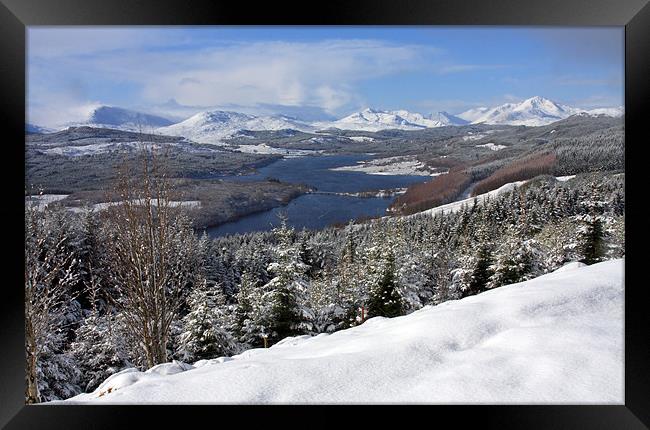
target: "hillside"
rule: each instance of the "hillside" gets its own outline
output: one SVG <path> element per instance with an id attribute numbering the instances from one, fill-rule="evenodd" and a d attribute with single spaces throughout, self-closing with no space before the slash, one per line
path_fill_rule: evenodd
<path id="1" fill-rule="evenodd" d="M 109 378 L 92 393 L 77 395 L 65 403 L 224 403 L 366 403 L 389 402 L 434 403 L 623 403 L 623 258 L 587 266 L 572 262 L 552 273 L 527 281 L 494 289 L 481 294 L 424 308 L 405 316 L 390 319 L 379 317 L 370 319 L 360 326 L 334 333 L 285 339 L 268 349 L 252 349 L 233 357 L 196 362 L 193 366 L 176 363 L 162 364 L 143 373 L 133 369 L 127 369 Z"/>

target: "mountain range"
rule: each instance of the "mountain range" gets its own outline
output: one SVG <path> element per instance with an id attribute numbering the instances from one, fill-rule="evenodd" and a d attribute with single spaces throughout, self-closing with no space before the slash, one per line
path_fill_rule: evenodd
<path id="1" fill-rule="evenodd" d="M 517 103 L 508 103 L 491 108 L 483 107 L 468 110 L 457 116 L 473 124 L 483 123 L 490 124 L 539 126 L 546 125 L 573 115 L 584 113 L 592 115 L 621 116 L 623 112 L 623 108 L 610 108 L 587 110 L 559 104 L 546 98 L 536 96 Z"/>
<path id="2" fill-rule="evenodd" d="M 334 121 L 321 121 L 311 122 L 285 115 L 255 115 L 238 112 L 218 110 L 200 112 L 176 124 L 163 117 L 110 106 L 101 106 L 90 112 L 86 120 L 79 122 L 65 124 L 57 129 L 83 125 L 104 128 L 113 128 L 132 131 L 152 131 L 162 134 L 180 136 L 200 143 L 217 143 L 222 139 L 234 136 L 245 130 L 255 131 L 288 129 L 307 132 L 314 132 L 319 130 L 336 129 L 374 132 L 387 129 L 414 130 L 447 126 L 459 126 L 469 124 L 480 124 L 542 126 L 578 114 L 597 116 L 602 115 L 616 117 L 623 115 L 623 107 L 603 108 L 588 110 L 561 104 L 539 96 L 535 96 L 518 103 L 507 103 L 493 107 L 482 107 L 471 109 L 455 115 L 443 112 L 428 115 L 404 110 L 381 110 L 368 108 Z M 37 132 L 40 128 L 35 125 L 29 124 L 30 131 Z"/>

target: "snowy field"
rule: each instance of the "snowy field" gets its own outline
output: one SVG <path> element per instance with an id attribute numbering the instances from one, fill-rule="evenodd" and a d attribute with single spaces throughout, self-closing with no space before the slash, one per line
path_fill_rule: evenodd
<path id="1" fill-rule="evenodd" d="M 68 210 L 78 213 L 82 212 L 93 211 L 100 211 L 108 209 L 109 207 L 118 205 L 122 204 L 122 201 L 118 201 L 114 202 L 108 202 L 98 203 L 91 205 L 79 207 L 69 207 Z M 170 200 L 168 205 L 172 207 L 201 208 L 201 202 L 197 200 L 180 201 L 176 201 Z M 145 202 L 141 200 L 134 200 L 133 203 L 138 204 L 142 204 Z M 151 203 L 153 206 L 157 206 L 157 201 L 153 199 Z"/>
<path id="2" fill-rule="evenodd" d="M 474 145 L 477 147 L 484 147 L 489 149 L 493 151 L 497 151 L 508 147 L 504 145 L 498 145 L 491 142 L 490 143 L 479 145 Z"/>
<path id="3" fill-rule="evenodd" d="M 360 326 L 334 333 L 285 339 L 268 349 L 252 349 L 234 357 L 197 362 L 194 366 L 178 363 L 163 364 L 144 372 L 128 369 L 110 377 L 95 392 L 74 397 L 64 403 L 446 403 L 573 404 L 577 403 L 624 404 L 623 293 L 623 259 L 617 259 L 589 266 L 571 263 L 555 272 L 532 280 L 495 289 L 478 295 L 425 308 L 406 316 L 390 319 L 379 317 L 370 319 Z"/>
<path id="4" fill-rule="evenodd" d="M 44 209 L 48 205 L 55 202 L 62 200 L 68 197 L 68 194 L 43 194 L 39 195 L 31 195 L 25 197 L 25 201 L 26 205 L 30 205 L 35 206 L 40 210 Z"/>
<path id="5" fill-rule="evenodd" d="M 77 145 L 61 146 L 44 150 L 42 151 L 49 155 L 60 155 L 72 157 L 78 157 L 88 155 L 95 155 L 119 150 L 127 148 L 136 149 L 142 146 L 142 142 L 135 141 L 133 142 L 121 142 L 117 143 L 113 142 L 82 145 L 81 146 Z M 162 145 L 150 145 L 154 149 L 160 149 Z"/>
<path id="6" fill-rule="evenodd" d="M 355 165 L 332 168 L 329 170 L 338 171 L 343 171 L 362 172 L 367 174 L 380 175 L 408 175 L 431 176 L 437 176 L 447 172 L 441 172 L 433 173 L 421 162 L 411 157 L 396 156 L 365 161 L 360 161 Z"/>
<path id="7" fill-rule="evenodd" d="M 258 144 L 256 145 L 239 145 L 236 151 L 244 153 L 267 154 L 275 154 L 284 155 L 288 157 L 304 156 L 317 154 L 324 152 L 321 150 L 302 150 L 292 149 L 278 148 L 272 147 L 266 144 Z"/>
<path id="8" fill-rule="evenodd" d="M 352 136 L 347 138 L 356 142 L 370 142 L 375 140 L 374 138 L 366 136 Z"/>

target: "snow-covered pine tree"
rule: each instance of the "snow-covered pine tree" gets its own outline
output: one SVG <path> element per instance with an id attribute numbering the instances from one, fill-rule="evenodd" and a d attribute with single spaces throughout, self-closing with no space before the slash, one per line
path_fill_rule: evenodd
<path id="1" fill-rule="evenodd" d="M 479 225 L 478 229 L 477 238 L 478 242 L 474 248 L 474 252 L 469 261 L 469 265 L 470 275 L 469 280 L 463 292 L 463 296 L 479 294 L 487 289 L 487 285 L 492 274 L 492 270 L 491 266 L 493 262 L 493 245 L 485 229 L 488 228 L 484 225 Z"/>
<path id="2" fill-rule="evenodd" d="M 432 256 L 436 269 L 434 281 L 434 294 L 431 300 L 432 304 L 436 305 L 449 300 L 456 300 L 462 297 L 459 282 L 459 277 L 463 277 L 460 273 L 454 283 L 453 278 L 456 273 L 453 266 L 454 262 L 450 252 L 445 248 L 443 248 Z"/>
<path id="3" fill-rule="evenodd" d="M 198 360 L 215 358 L 232 354 L 237 350 L 235 339 L 230 331 L 231 325 L 231 320 L 226 303 L 225 297 L 219 285 L 210 284 L 205 280 L 195 285 L 188 299 L 189 313 L 183 317 L 182 332 L 179 337 L 179 356 L 185 361 L 193 362 Z"/>
<path id="4" fill-rule="evenodd" d="M 396 238 L 390 235 L 396 232 L 390 231 L 380 239 L 375 235 L 374 246 L 370 247 L 367 260 L 369 277 L 365 278 L 368 285 L 368 300 L 367 309 L 369 318 L 377 316 L 392 317 L 403 315 L 405 306 L 399 291 L 397 281 L 397 270 L 395 258 Z"/>
<path id="5" fill-rule="evenodd" d="M 578 245 L 578 250 L 581 255 L 581 262 L 590 265 L 602 261 L 607 252 L 606 239 L 607 232 L 605 226 L 607 217 L 604 213 L 608 203 L 604 199 L 602 185 L 594 182 L 589 183 L 589 195 L 584 196 L 581 203 L 584 212 L 575 218 L 581 223 L 577 233 Z"/>
<path id="6" fill-rule="evenodd" d="M 430 246 L 422 246 L 421 243 L 428 237 L 428 233 L 423 227 L 410 231 L 403 219 L 399 218 L 396 221 L 396 227 L 391 229 L 394 233 L 390 233 L 393 243 L 393 253 L 397 269 L 395 274 L 398 293 L 401 298 L 405 314 L 419 309 L 432 299 L 434 279 L 436 269 L 433 260 Z M 414 240 L 406 240 L 411 236 Z"/>
<path id="7" fill-rule="evenodd" d="M 523 240 L 516 235 L 508 234 L 503 240 L 497 250 L 494 263 L 490 268 L 492 273 L 485 288 L 490 289 L 523 281 L 533 272 L 534 262 L 535 256 L 531 247 L 531 240 Z"/>
<path id="8" fill-rule="evenodd" d="M 357 324 L 360 320 L 359 310 L 364 306 L 367 300 L 367 291 L 366 286 L 363 281 L 362 270 L 362 258 L 358 253 L 358 237 L 351 222 L 346 229 L 347 232 L 344 244 L 336 266 L 334 270 L 332 284 L 335 289 L 339 304 L 343 311 L 341 318 L 337 325 L 339 329 L 348 328 Z"/>
<path id="9" fill-rule="evenodd" d="M 606 231 L 608 239 L 606 258 L 621 258 L 625 256 L 625 223 L 623 215 L 616 217 L 612 217 L 606 225 Z"/>
<path id="10" fill-rule="evenodd" d="M 399 286 L 399 294 L 403 299 L 405 307 L 405 312 L 409 313 L 421 308 L 424 304 L 431 301 L 434 293 L 435 278 L 437 269 L 434 265 L 434 258 L 428 250 L 417 251 L 413 249 L 411 252 L 401 253 L 399 268 L 397 271 L 397 282 Z"/>
<path id="11" fill-rule="evenodd" d="M 320 277 L 312 280 L 309 290 L 308 289 L 309 302 L 312 308 L 314 316 L 312 320 L 313 330 L 314 333 L 327 333 L 335 331 L 345 319 L 346 315 L 346 311 L 341 305 L 341 299 L 338 288 L 337 281 L 328 271 L 323 271 Z"/>
<path id="12" fill-rule="evenodd" d="M 286 225 L 286 218 L 281 217 L 281 225 L 273 230 L 277 243 L 273 249 L 275 259 L 269 266 L 267 270 L 275 276 L 264 287 L 265 292 L 262 299 L 265 305 L 269 305 L 270 313 L 269 317 L 268 336 L 270 341 L 274 343 L 286 337 L 309 333 L 311 329 L 311 319 L 313 315 L 306 302 L 306 291 L 308 287 L 308 281 L 305 274 L 309 267 L 301 261 L 299 248 L 293 241 L 294 230 Z"/>
<path id="13" fill-rule="evenodd" d="M 254 347 L 261 346 L 263 341 L 260 335 L 268 332 L 266 317 L 268 316 L 263 307 L 262 299 L 263 293 L 263 288 L 256 276 L 245 270 L 241 276 L 235 309 L 234 322 L 234 331 L 237 338 L 240 343 Z"/>
<path id="14" fill-rule="evenodd" d="M 81 373 L 79 384 L 85 392 L 91 392 L 109 376 L 125 368 L 132 366 L 123 348 L 120 347 L 120 342 L 111 328 L 115 323 L 111 314 L 100 315 L 94 310 L 83 322 L 76 331 L 76 337 L 70 348 L 70 352 L 75 359 Z"/>
<path id="15" fill-rule="evenodd" d="M 376 316 L 393 317 L 399 316 L 404 314 L 404 305 L 401 297 L 397 289 L 397 285 L 395 273 L 395 268 L 394 257 L 389 254 L 386 258 L 385 265 L 379 282 L 370 289 L 370 295 L 368 303 L 368 318 Z"/>
<path id="16" fill-rule="evenodd" d="M 78 364 L 72 355 L 66 352 L 60 350 L 62 342 L 49 339 L 43 347 L 41 353 L 37 367 L 39 397 L 41 402 L 66 399 L 81 393 L 82 391 L 78 384 L 81 376 L 81 372 L 78 368 Z"/>
<path id="17" fill-rule="evenodd" d="M 537 276 L 542 273 L 539 245 L 536 240 L 530 238 L 529 236 L 535 228 L 530 226 L 528 214 L 533 211 L 522 211 L 516 225 L 509 228 L 499 242 L 494 258 L 494 262 L 490 267 L 491 273 L 486 288 L 490 289 L 523 281 L 531 278 Z"/>
<path id="18" fill-rule="evenodd" d="M 605 238 L 606 232 L 600 215 L 596 215 L 584 214 L 578 215 L 576 219 L 580 222 L 580 226 L 577 232 L 578 246 L 578 250 L 581 255 L 581 262 L 590 265 L 602 261 L 607 251 L 606 247 Z"/>

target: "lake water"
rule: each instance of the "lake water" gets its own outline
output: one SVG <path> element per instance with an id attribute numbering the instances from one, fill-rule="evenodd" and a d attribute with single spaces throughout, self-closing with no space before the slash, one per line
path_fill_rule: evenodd
<path id="1" fill-rule="evenodd" d="M 305 184 L 322 192 L 355 192 L 405 187 L 428 180 L 429 176 L 405 175 L 372 175 L 359 172 L 336 171 L 328 170 L 334 167 L 353 165 L 362 160 L 371 159 L 369 155 L 333 155 L 331 156 L 308 156 L 282 159 L 260 169 L 253 175 L 229 177 L 223 179 L 238 181 L 251 181 L 275 178 L 285 182 Z M 269 230 L 279 224 L 278 212 L 286 214 L 288 224 L 295 228 L 319 229 L 335 223 L 345 223 L 350 220 L 365 216 L 382 216 L 394 198 L 366 198 L 325 194 L 307 194 L 294 199 L 287 205 L 243 217 L 237 220 L 206 229 L 210 237 L 217 237 L 230 234 Z"/>

